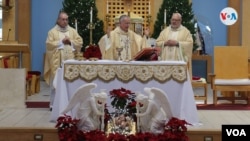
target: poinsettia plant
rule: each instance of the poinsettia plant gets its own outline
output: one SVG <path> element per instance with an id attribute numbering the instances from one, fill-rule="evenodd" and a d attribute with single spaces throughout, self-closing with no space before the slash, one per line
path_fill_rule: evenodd
<path id="1" fill-rule="evenodd" d="M 186 120 L 181 120 L 177 118 L 173 117 L 166 123 L 164 133 L 160 134 L 155 134 L 147 132 L 143 133 L 139 132 L 135 134 L 125 135 L 117 133 L 113 133 L 107 134 L 103 131 L 97 130 L 89 131 L 85 132 L 87 131 L 78 130 L 77 123 L 80 121 L 77 119 L 73 119 L 69 116 L 65 115 L 58 118 L 58 122 L 56 126 L 58 129 L 59 140 L 62 141 L 83 141 L 81 140 L 88 141 L 139 141 L 137 140 L 146 141 L 160 141 L 158 140 L 167 141 L 188 141 L 188 136 L 186 135 L 187 129 L 186 125 L 190 124 L 185 121 Z"/>
<path id="2" fill-rule="evenodd" d="M 102 57 L 101 51 L 98 45 L 92 44 L 94 45 L 90 45 L 86 47 L 84 53 L 83 52 L 83 57 L 87 59 L 94 58 L 101 59 Z"/>
<path id="3" fill-rule="evenodd" d="M 165 126 L 164 136 L 168 137 L 170 139 L 168 140 L 179 141 L 188 141 L 188 136 L 186 135 L 187 129 L 186 125 L 192 125 L 190 124 L 184 120 L 181 120 L 175 117 L 172 117 L 167 123 Z"/>
<path id="4" fill-rule="evenodd" d="M 136 103 L 137 103 L 133 98 L 126 106 L 127 112 L 131 114 L 134 113 L 136 113 Z"/>
<path id="5" fill-rule="evenodd" d="M 77 123 L 80 121 L 77 119 L 72 119 L 71 116 L 65 115 L 64 116 L 60 116 L 57 120 L 57 123 L 55 127 L 58 129 L 58 133 L 59 139 L 60 141 L 64 141 L 77 140 L 77 138 L 79 135 L 79 131 L 77 125 Z"/>
<path id="6" fill-rule="evenodd" d="M 140 140 L 145 141 L 145 140 L 156 141 L 160 140 L 165 141 L 188 141 L 188 136 L 186 135 L 187 129 L 186 125 L 191 125 L 184 120 L 179 119 L 173 116 L 170 120 L 166 121 L 166 124 L 161 128 L 164 128 L 164 132 L 160 134 L 156 134 L 148 132 L 143 133 L 139 132 L 132 134 L 121 134 L 124 132 L 118 132 L 115 130 L 112 132 L 106 132 L 98 130 L 88 131 L 83 131 L 78 129 L 78 125 L 79 119 L 72 119 L 71 116 L 65 115 L 59 117 L 57 121 L 56 127 L 58 130 L 59 141 L 83 141 L 81 140 L 89 141 L 136 141 Z M 126 113 L 118 113 L 125 116 L 129 115 L 133 119 L 136 112 L 136 108 L 135 93 L 131 92 L 131 91 L 124 88 L 114 89 L 110 92 L 110 96 L 112 100 L 111 105 L 116 109 L 121 109 L 121 111 Z M 109 121 L 115 118 L 119 118 L 119 116 L 112 117 L 108 110 L 105 104 L 105 119 L 104 119 L 106 128 Z M 115 127 L 121 127 L 119 126 L 113 126 Z M 116 113 L 112 115 L 116 115 Z M 114 129 L 120 129 L 116 128 Z M 124 131 L 126 130 L 121 130 Z"/>
<path id="7" fill-rule="evenodd" d="M 130 104 L 133 100 L 134 102 L 135 94 L 135 93 L 131 91 L 124 88 L 119 88 L 121 89 L 114 89 L 111 91 L 110 92 L 110 96 L 112 100 L 111 103 L 112 107 L 116 109 L 122 109 L 129 108 L 128 104 Z M 131 104 L 130 106 L 132 106 Z"/>

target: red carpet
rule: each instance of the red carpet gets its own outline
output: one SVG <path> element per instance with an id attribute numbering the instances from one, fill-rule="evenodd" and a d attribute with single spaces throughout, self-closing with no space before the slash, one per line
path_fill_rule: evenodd
<path id="1" fill-rule="evenodd" d="M 250 110 L 250 105 L 244 104 L 219 104 L 215 105 L 211 104 L 197 104 L 197 109 L 200 110 Z"/>
<path id="2" fill-rule="evenodd" d="M 197 109 L 200 110 L 250 110 L 250 105 L 244 104 L 217 104 L 216 106 L 212 104 L 197 104 Z M 35 101 L 34 102 L 28 101 L 30 102 L 26 102 L 27 109 L 28 108 L 49 108 L 49 102 L 45 102 Z"/>
<path id="3" fill-rule="evenodd" d="M 34 101 L 33 101 L 27 101 L 26 103 L 26 107 L 29 108 L 49 108 L 49 102 Z"/>

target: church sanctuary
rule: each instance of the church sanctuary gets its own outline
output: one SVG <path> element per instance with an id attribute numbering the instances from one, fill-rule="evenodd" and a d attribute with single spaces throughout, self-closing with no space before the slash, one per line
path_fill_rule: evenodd
<path id="1" fill-rule="evenodd" d="M 249 141 L 250 137 L 250 42 L 249 38 L 250 26 L 250 0 L 0 0 L 0 141 L 150 141 L 227 141 L 232 140 Z"/>

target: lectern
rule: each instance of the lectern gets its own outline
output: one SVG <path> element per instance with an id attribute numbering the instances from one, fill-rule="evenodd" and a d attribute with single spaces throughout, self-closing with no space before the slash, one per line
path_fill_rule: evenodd
<path id="1" fill-rule="evenodd" d="M 24 67 L 22 65 L 22 54 L 24 53 L 28 53 L 30 52 L 29 45 L 27 44 L 22 44 L 15 42 L 13 42 L 9 41 L 11 42 L 5 41 L 7 42 L 0 42 L 0 52 L 3 53 L 18 53 L 19 55 L 19 68 L 20 68 Z"/>

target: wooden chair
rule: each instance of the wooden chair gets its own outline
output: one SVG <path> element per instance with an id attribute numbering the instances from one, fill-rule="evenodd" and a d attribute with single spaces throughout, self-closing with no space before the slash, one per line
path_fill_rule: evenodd
<path id="1" fill-rule="evenodd" d="M 203 100 L 205 105 L 206 103 L 207 105 L 207 98 L 208 100 L 207 95 L 207 83 L 206 79 L 201 79 L 201 81 L 192 81 L 192 85 L 193 89 L 198 88 L 202 88 L 204 92 L 205 93 L 201 94 L 194 93 L 195 100 Z"/>
<path id="2" fill-rule="evenodd" d="M 212 57 L 209 55 L 193 55 L 192 57 L 192 61 L 201 61 L 206 64 L 206 78 L 201 78 L 198 80 L 194 80 L 193 78 L 192 83 L 192 85 L 193 89 L 200 88 L 198 89 L 203 89 L 203 93 L 199 93 L 198 95 L 198 93 L 194 91 L 195 100 L 200 100 L 204 101 L 204 104 L 207 104 L 208 98 L 208 93 L 207 84 L 211 82 L 209 75 L 212 71 L 211 63 L 212 61 Z"/>
<path id="3" fill-rule="evenodd" d="M 40 91 L 40 78 L 41 72 L 39 71 L 27 71 L 26 76 L 26 94 L 25 98 L 27 99 L 29 95 L 30 96 L 33 95 L 33 94 L 41 92 Z"/>
<path id="4" fill-rule="evenodd" d="M 40 78 L 41 72 L 39 71 L 29 71 L 27 72 L 29 76 L 30 74 L 31 76 L 30 89 L 30 93 L 31 95 L 37 93 L 41 92 L 40 91 Z"/>
<path id="5" fill-rule="evenodd" d="M 219 96 L 217 95 L 217 91 L 224 92 L 246 92 L 250 91 L 250 81 L 248 73 L 248 49 L 247 47 L 239 46 L 216 46 L 214 49 L 214 74 L 210 74 L 211 78 L 211 87 L 213 91 L 213 95 L 214 103 L 216 106 L 218 100 L 228 100 L 234 103 L 236 99 L 237 100 L 247 100 L 247 104 L 248 102 L 248 97 L 246 96 L 235 96 L 235 94 L 234 94 L 230 96 Z"/>

